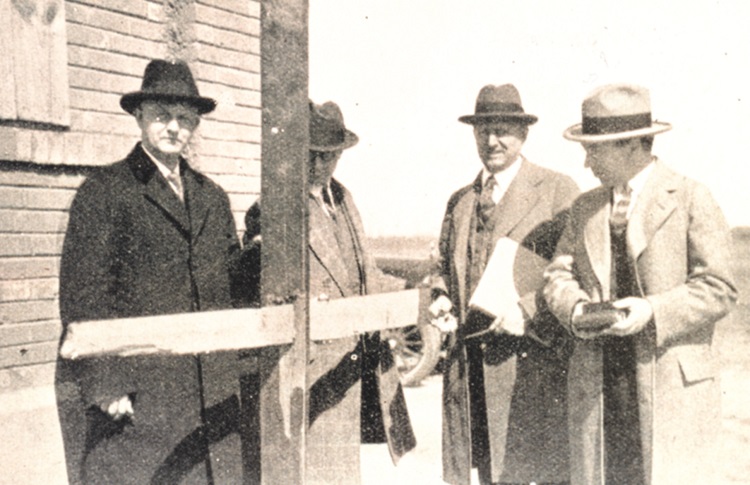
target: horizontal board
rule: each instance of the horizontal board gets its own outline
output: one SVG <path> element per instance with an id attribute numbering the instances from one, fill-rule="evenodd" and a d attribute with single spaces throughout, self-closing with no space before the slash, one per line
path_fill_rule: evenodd
<path id="1" fill-rule="evenodd" d="M 167 52 L 166 45 L 162 42 L 132 37 L 127 35 L 111 32 L 80 24 L 72 23 L 68 22 L 67 29 L 68 44 L 84 46 L 126 54 L 145 59 L 144 66 L 149 58 L 164 58 Z"/>
<path id="2" fill-rule="evenodd" d="M 191 354 L 216 351 L 257 348 L 292 343 L 294 336 L 293 329 L 294 311 L 292 304 L 258 309 L 229 310 L 72 323 L 69 327 L 59 354 L 68 360 L 102 355 Z M 417 324 L 420 298 L 420 290 L 405 291 L 326 301 L 313 300 L 310 304 L 310 338 L 314 340 L 327 340 L 352 337 L 368 332 Z"/>
<path id="3" fill-rule="evenodd" d="M 226 157 L 210 156 L 201 154 L 199 158 L 199 162 L 192 165 L 199 170 L 209 172 L 215 174 L 242 175 L 247 176 L 260 177 L 261 168 L 259 160 L 243 159 L 230 158 Z"/>
<path id="4" fill-rule="evenodd" d="M 68 209 L 75 194 L 75 190 L 71 188 L 19 187 L 6 187 L 0 186 L 0 208 L 33 209 L 44 209 L 49 210 L 60 209 L 64 210 Z"/>
<path id="5" fill-rule="evenodd" d="M 255 18 L 260 18 L 260 0 L 254 0 L 196 0 L 196 4 L 212 6 L 233 12 L 237 12 L 248 15 Z"/>
<path id="6" fill-rule="evenodd" d="M 261 126 L 242 125 L 230 122 L 214 121 L 215 122 L 202 124 L 201 129 L 201 133 L 204 138 L 221 141 L 230 141 L 247 142 L 259 144 L 261 140 Z"/>
<path id="7" fill-rule="evenodd" d="M 142 76 L 147 61 L 140 57 L 135 57 L 131 55 L 98 49 L 89 46 L 75 45 L 68 46 L 68 64 L 71 66 L 104 70 L 110 71 L 132 76 Z"/>
<path id="8" fill-rule="evenodd" d="M 61 254 L 63 234 L 23 235 L 25 234 L 0 234 L 0 256 L 56 256 Z"/>
<path id="9" fill-rule="evenodd" d="M 128 136 L 132 137 L 134 141 L 139 139 L 141 132 L 134 117 L 128 113 L 122 111 L 119 113 L 108 113 L 92 111 L 84 111 L 76 109 L 70 109 L 71 130 L 90 133 L 100 133 Z"/>
<path id="10" fill-rule="evenodd" d="M 224 29 L 248 35 L 259 36 L 260 32 L 260 24 L 259 19 L 250 17 L 246 7 L 235 12 L 224 9 L 220 9 L 213 6 L 195 3 L 195 17 L 197 22 L 215 26 Z"/>
<path id="11" fill-rule="evenodd" d="M 80 8 L 87 5 L 92 6 L 103 7 L 109 10 L 124 13 L 133 16 L 146 17 L 148 10 L 148 6 L 147 2 L 141 0 L 137 1 L 129 0 L 66 0 L 66 13 L 70 15 L 70 10 Z"/>
<path id="12" fill-rule="evenodd" d="M 0 258 L 0 278 L 9 280 L 16 279 L 55 277 L 59 276 L 59 257 L 48 256 L 46 257 L 10 257 Z"/>
<path id="13" fill-rule="evenodd" d="M 244 71 L 256 73 L 260 72 L 260 55 L 246 52 L 240 52 L 203 43 L 195 45 L 196 56 L 198 61 L 207 63 L 231 67 Z"/>
<path id="14" fill-rule="evenodd" d="M 256 160 L 260 158 L 260 145 L 257 143 L 249 142 L 227 141 L 221 141 L 202 138 L 199 143 L 199 147 L 198 151 L 201 155 L 214 156 L 221 156 L 244 159 Z"/>
<path id="15" fill-rule="evenodd" d="M 213 26 L 201 24 L 195 24 L 194 28 L 196 36 L 196 40 L 200 43 L 204 43 L 241 52 L 260 54 L 260 38 L 224 30 Z"/>
<path id="16" fill-rule="evenodd" d="M 34 170 L 20 170 L 14 170 L 0 171 L 0 186 L 36 187 L 41 188 L 76 188 L 81 184 L 85 177 L 84 175 L 64 173 L 58 171 L 47 173 Z"/>
<path id="17" fill-rule="evenodd" d="M 108 165 L 125 157 L 134 147 L 140 136 L 129 136 L 100 133 L 95 134 L 80 132 L 78 133 L 69 133 L 66 145 L 65 163 L 71 165 L 96 166 Z"/>
<path id="18" fill-rule="evenodd" d="M 206 171 L 204 173 L 221 186 L 225 191 L 235 193 L 255 193 L 259 192 L 260 186 L 260 177 L 237 175 L 226 175 L 214 174 Z"/>
<path id="19" fill-rule="evenodd" d="M 39 211 L 4 209 L 0 209 L 0 233 L 54 233 L 63 232 L 67 229 L 68 215 L 66 211 Z"/>
<path id="20" fill-rule="evenodd" d="M 57 298 L 59 285 L 57 278 L 39 278 L 35 279 L 9 280 L 0 280 L 0 302 L 5 302 L 35 300 L 47 300 Z M 4 340 L 0 337 L 0 345 L 3 345 Z M 0 336 L 2 332 L 0 328 Z"/>
<path id="21" fill-rule="evenodd" d="M 12 302 L 0 303 L 0 325 L 38 321 L 55 320 L 59 320 L 59 310 L 57 300 L 36 300 L 34 301 Z"/>
<path id="22" fill-rule="evenodd" d="M 105 355 L 118 355 L 122 356 L 152 354 L 194 354 L 212 351 L 262 347 L 290 343 L 293 337 L 293 310 L 291 305 L 262 309 L 229 310 L 97 321 L 72 323 L 68 327 L 65 340 L 59 354 L 65 358 L 72 359 Z"/>
<path id="23" fill-rule="evenodd" d="M 5 347 L 0 347 L 0 369 L 22 366 L 46 363 L 55 361 L 57 356 L 58 340 L 53 341 L 34 343 Z"/>
<path id="24" fill-rule="evenodd" d="M 6 325 L 0 327 L 0 347 L 6 347 L 23 345 L 32 343 L 47 342 L 53 341 L 57 343 L 59 339 L 61 330 L 61 322 L 54 320 L 47 321 Z"/>
<path id="25" fill-rule="evenodd" d="M 230 67 L 228 67 L 202 62 L 195 64 L 192 68 L 193 73 L 197 80 L 207 83 L 215 83 L 227 87 L 236 87 L 241 89 L 252 90 L 256 91 L 260 90 L 260 73 L 256 72 L 250 72 Z"/>
<path id="26" fill-rule="evenodd" d="M 161 24 L 152 21 L 147 18 L 147 7 L 143 1 L 129 2 L 127 3 L 138 4 L 138 14 L 123 15 L 122 11 L 114 11 L 109 8 L 112 3 L 111 0 L 107 2 L 80 3 L 71 5 L 65 10 L 69 22 L 86 25 L 104 30 L 156 41 L 161 40 L 162 30 Z"/>
<path id="27" fill-rule="evenodd" d="M 140 89 L 141 80 L 140 76 L 129 75 L 113 72 L 106 72 L 93 69 L 70 66 L 69 71 L 70 87 L 122 94 L 127 92 L 136 91 Z"/>
<path id="28" fill-rule="evenodd" d="M 6 126 L 0 126 L 0 160 L 27 161 L 41 163 L 62 163 L 64 158 L 66 143 L 66 133 L 60 131 L 40 130 L 32 130 Z M 66 119 L 68 114 L 66 109 Z"/>

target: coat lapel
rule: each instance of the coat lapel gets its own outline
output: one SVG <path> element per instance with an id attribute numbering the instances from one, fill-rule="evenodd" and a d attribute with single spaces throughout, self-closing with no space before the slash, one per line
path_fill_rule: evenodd
<path id="1" fill-rule="evenodd" d="M 330 275 L 332 280 L 341 291 L 342 295 L 346 295 L 346 290 L 347 272 L 345 267 L 339 256 L 338 247 L 338 243 L 335 237 L 335 229 L 331 220 L 313 196 L 309 196 L 308 202 L 309 212 L 309 246 L 311 251 L 323 267 Z"/>
<path id="2" fill-rule="evenodd" d="M 190 223 L 187 212 L 183 204 L 169 187 L 167 182 L 158 171 L 154 163 L 143 150 L 139 143 L 128 157 L 128 162 L 136 178 L 144 184 L 144 196 L 161 210 L 167 218 L 177 224 L 182 232 L 186 235 L 190 235 Z"/>
<path id="3" fill-rule="evenodd" d="M 472 218 L 474 214 L 478 190 L 481 186 L 481 172 L 470 190 L 467 190 L 457 203 L 454 212 L 454 216 L 456 236 L 455 246 L 453 248 L 453 260 L 455 267 L 455 274 L 458 275 L 459 301 L 466 302 L 466 293 L 465 280 L 467 260 L 467 249 L 469 246 L 469 236 Z M 465 304 L 460 306 L 464 308 Z"/>
<path id="4" fill-rule="evenodd" d="M 590 211 L 590 216 L 585 216 L 586 224 L 584 231 L 584 243 L 591 266 L 601 286 L 603 299 L 609 297 L 610 287 L 611 257 L 609 223 L 609 214 L 611 210 L 610 189 L 606 187 L 599 187 L 593 194 L 586 209 Z"/>
<path id="5" fill-rule="evenodd" d="M 184 189 L 185 206 L 189 215 L 189 224 L 192 240 L 196 241 L 204 229 L 207 220 L 210 207 L 210 202 L 207 198 L 208 193 L 202 187 L 203 182 L 195 171 L 183 160 L 181 164 L 181 171 Z"/>
<path id="6" fill-rule="evenodd" d="M 628 225 L 627 233 L 629 249 L 635 262 L 649 243 L 658 229 L 676 208 L 677 204 L 674 199 L 674 195 L 677 185 L 671 173 L 660 163 L 656 162 L 654 169 L 647 181 L 642 192 L 636 201 Z"/>
<path id="7" fill-rule="evenodd" d="M 540 196 L 539 191 L 535 188 L 543 181 L 538 172 L 524 159 L 518 173 L 509 186 L 503 197 L 499 202 L 494 216 L 495 222 L 493 233 L 493 240 L 496 241 L 500 238 L 508 235 L 536 205 Z"/>

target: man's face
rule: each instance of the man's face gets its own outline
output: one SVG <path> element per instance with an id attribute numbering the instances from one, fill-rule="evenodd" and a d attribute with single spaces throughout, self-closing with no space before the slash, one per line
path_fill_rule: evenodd
<path id="1" fill-rule="evenodd" d="M 633 167 L 636 162 L 634 156 L 641 143 L 639 139 L 627 139 L 626 140 L 589 143 L 582 143 L 583 147 L 586 152 L 585 166 L 591 169 L 592 173 L 606 186 L 615 186 L 627 182 L 633 174 Z"/>
<path id="2" fill-rule="evenodd" d="M 494 173 L 507 169 L 518 157 L 528 132 L 527 125 L 510 122 L 495 122 L 474 125 L 474 133 L 478 154 L 484 165 L 490 172 Z"/>
<path id="3" fill-rule="evenodd" d="M 310 186 L 314 186 L 323 187 L 327 186 L 331 179 L 336 168 L 339 159 L 343 150 L 327 151 L 317 151 L 309 150 L 309 182 Z"/>
<path id="4" fill-rule="evenodd" d="M 144 101 L 134 114 L 142 131 L 142 142 L 145 148 L 160 160 L 173 159 L 180 155 L 191 138 L 193 133 L 200 121 L 200 117 L 196 108 L 186 104 L 178 103 L 169 103 L 153 101 Z"/>

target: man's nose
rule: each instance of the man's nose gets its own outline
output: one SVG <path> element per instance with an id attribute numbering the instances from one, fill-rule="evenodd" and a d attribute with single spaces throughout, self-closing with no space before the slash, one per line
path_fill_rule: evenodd
<path id="1" fill-rule="evenodd" d="M 497 146 L 501 147 L 506 150 L 507 146 L 502 140 L 502 137 L 496 134 L 489 134 L 488 137 L 488 145 L 492 147 L 497 147 Z"/>
<path id="2" fill-rule="evenodd" d="M 180 127 L 179 123 L 175 117 L 172 117 L 169 121 L 166 126 L 166 129 L 171 132 L 179 132 L 180 128 Z"/>

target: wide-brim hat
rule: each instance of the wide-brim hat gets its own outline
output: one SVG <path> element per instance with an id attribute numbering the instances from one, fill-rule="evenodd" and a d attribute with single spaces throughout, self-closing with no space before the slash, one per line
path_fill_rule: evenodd
<path id="1" fill-rule="evenodd" d="M 484 86 L 480 91 L 477 97 L 475 105 L 475 113 L 471 115 L 467 115 L 459 117 L 459 121 L 469 124 L 478 124 L 498 122 L 514 122 L 529 125 L 536 123 L 538 117 L 525 112 L 521 102 L 520 94 L 513 84 L 505 84 L 500 86 L 490 85 Z"/>
<path id="2" fill-rule="evenodd" d="M 562 134 L 565 138 L 574 141 L 589 143 L 601 142 L 655 135 L 669 130 L 673 127 L 669 123 L 653 120 L 651 110 L 650 95 L 647 89 L 640 86 L 629 84 L 610 84 L 598 88 L 586 97 L 582 105 L 582 123 L 571 126 Z"/>
<path id="3" fill-rule="evenodd" d="M 121 107 L 131 115 L 143 101 L 152 100 L 163 101 L 173 103 L 186 103 L 195 107 L 201 115 L 215 110 L 216 103 L 214 99 L 200 96 L 198 89 L 188 65 L 182 61 L 151 60 L 146 67 L 140 90 L 123 95 L 120 100 Z"/>
<path id="4" fill-rule="evenodd" d="M 357 144 L 359 140 L 357 135 L 345 127 L 342 113 L 339 107 L 336 103 L 329 101 L 321 105 L 318 105 L 310 101 L 309 126 L 310 150 L 319 151 L 333 151 L 347 149 Z"/>

